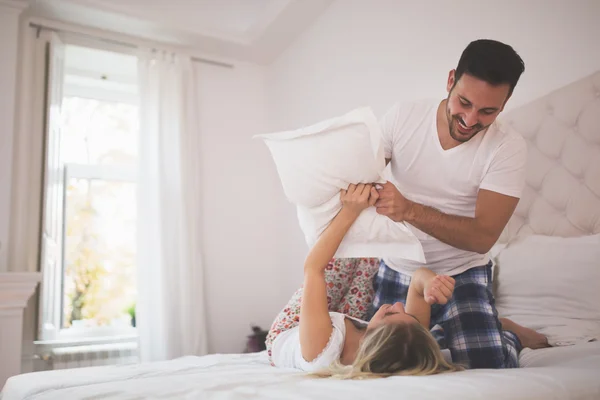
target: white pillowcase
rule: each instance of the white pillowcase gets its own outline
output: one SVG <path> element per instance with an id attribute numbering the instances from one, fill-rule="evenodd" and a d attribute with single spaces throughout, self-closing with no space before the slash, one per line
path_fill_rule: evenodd
<path id="1" fill-rule="evenodd" d="M 500 316 L 512 319 L 516 322 L 545 334 L 553 346 L 569 345 L 594 340 L 600 340 L 600 235 L 566 238 L 534 235 L 516 240 L 503 249 L 496 258 L 498 271 L 496 285 L 496 305 Z"/>
<path id="2" fill-rule="evenodd" d="M 339 117 L 330 119 L 309 127 L 292 131 L 254 136 L 264 140 L 271 152 L 286 196 L 297 208 L 298 218 L 307 243 L 311 247 L 341 209 L 340 190 L 347 188 L 350 184 L 384 182 L 383 175 L 385 164 L 380 128 L 371 108 L 359 108 Z M 342 242 L 335 256 L 339 258 L 364 257 L 397 257 L 421 262 L 425 261 L 423 250 L 419 241 L 404 223 L 396 223 L 387 217 L 377 214 L 375 207 L 363 211 Z"/>

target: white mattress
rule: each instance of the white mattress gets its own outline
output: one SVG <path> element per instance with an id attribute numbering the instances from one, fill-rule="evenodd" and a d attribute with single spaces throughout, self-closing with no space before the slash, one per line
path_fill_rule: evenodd
<path id="1" fill-rule="evenodd" d="M 4 389 L 2 400 L 45 399 L 146 399 L 166 398 L 189 399 L 245 399 L 252 398 L 286 400 L 326 398 L 336 400 L 362 399 L 395 400 L 410 399 L 459 400 L 476 399 L 494 400 L 499 399 L 600 399 L 600 342 L 532 351 L 527 349 L 522 352 L 521 361 L 524 368 L 508 370 L 476 370 L 426 377 L 396 377 L 385 379 L 358 381 L 325 380 L 310 378 L 299 372 L 269 367 L 264 353 L 244 355 L 213 355 L 202 357 L 186 357 L 166 362 L 42 372 L 22 375 L 9 379 Z"/>

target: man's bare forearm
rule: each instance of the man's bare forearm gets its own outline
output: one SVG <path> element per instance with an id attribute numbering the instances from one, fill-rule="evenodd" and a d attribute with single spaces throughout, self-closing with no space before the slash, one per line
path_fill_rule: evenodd
<path id="1" fill-rule="evenodd" d="M 417 203 L 411 202 L 410 209 L 406 216 L 405 221 L 422 231 L 451 246 L 464 250 L 482 253 L 486 253 L 490 249 L 497 239 L 491 234 L 479 225 L 475 218 L 464 217 L 446 214 L 434 208 Z"/>

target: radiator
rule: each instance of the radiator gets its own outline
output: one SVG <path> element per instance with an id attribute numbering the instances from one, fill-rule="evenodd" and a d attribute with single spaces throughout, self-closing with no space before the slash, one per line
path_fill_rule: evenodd
<path id="1" fill-rule="evenodd" d="M 126 364 L 136 363 L 139 361 L 137 343 L 135 342 L 126 342 L 124 343 L 98 344 L 55 348 L 42 358 L 46 363 L 46 369 L 65 369 L 107 365 Z"/>

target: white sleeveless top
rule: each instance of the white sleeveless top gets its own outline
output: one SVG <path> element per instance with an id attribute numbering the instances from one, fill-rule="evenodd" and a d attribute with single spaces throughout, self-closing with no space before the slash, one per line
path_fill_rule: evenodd
<path id="1" fill-rule="evenodd" d="M 330 338 L 326 346 L 317 358 L 310 362 L 306 361 L 302 355 L 299 334 L 299 326 L 280 333 L 274 341 L 272 347 L 272 361 L 276 367 L 298 369 L 309 372 L 313 372 L 328 368 L 332 362 L 339 360 L 343 349 L 346 331 L 345 322 L 345 315 L 337 312 L 329 312 L 333 328 Z M 366 322 L 358 320 L 357 321 L 367 324 Z"/>

